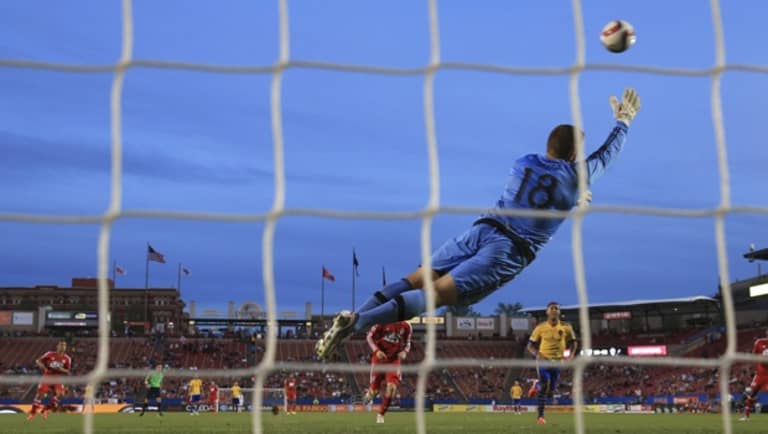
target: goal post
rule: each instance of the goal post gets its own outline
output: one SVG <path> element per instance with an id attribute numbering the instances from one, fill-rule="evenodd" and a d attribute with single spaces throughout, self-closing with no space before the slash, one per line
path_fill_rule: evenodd
<path id="1" fill-rule="evenodd" d="M 220 388 L 218 397 L 215 402 L 215 408 L 220 412 L 239 412 L 252 410 L 254 388 L 241 388 L 241 399 L 237 407 L 233 401 L 232 388 Z M 261 388 L 262 402 L 262 411 L 271 411 L 274 406 L 280 407 L 283 411 L 287 411 L 287 395 L 284 388 Z"/>

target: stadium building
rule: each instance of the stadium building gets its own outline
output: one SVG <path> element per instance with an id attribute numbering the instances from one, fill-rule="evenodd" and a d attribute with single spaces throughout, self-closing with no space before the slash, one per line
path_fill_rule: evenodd
<path id="1" fill-rule="evenodd" d="M 41 332 L 44 328 L 81 329 L 98 327 L 97 307 L 98 303 L 98 280 L 94 278 L 73 278 L 70 287 L 61 287 L 54 285 L 39 285 L 32 287 L 0 287 L 0 330 L 11 332 Z M 153 329 L 170 331 L 186 326 L 187 321 L 183 310 L 185 306 L 176 288 L 115 288 L 113 280 L 108 279 L 110 294 L 110 323 L 113 330 L 122 334 L 132 329 L 143 331 Z"/>

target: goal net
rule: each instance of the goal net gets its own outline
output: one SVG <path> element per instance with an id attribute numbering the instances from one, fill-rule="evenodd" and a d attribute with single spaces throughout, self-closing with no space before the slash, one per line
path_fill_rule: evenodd
<path id="1" fill-rule="evenodd" d="M 253 396 L 257 389 L 251 388 L 241 388 L 241 395 L 237 403 L 234 399 L 231 388 L 220 388 L 215 408 L 220 412 L 237 412 L 250 411 L 254 410 L 253 403 Z M 261 411 L 272 411 L 274 407 L 278 407 L 282 411 L 287 411 L 288 401 L 287 403 L 286 393 L 284 388 L 263 388 L 259 391 L 261 398 Z"/>
<path id="2" fill-rule="evenodd" d="M 575 43 L 575 61 L 563 67 L 524 67 L 446 62 L 441 57 L 438 0 L 427 0 L 429 53 L 424 67 L 408 68 L 373 65 L 352 65 L 297 59 L 292 56 L 289 27 L 288 0 L 278 0 L 278 55 L 273 64 L 241 66 L 198 64 L 136 58 L 133 51 L 134 42 L 133 1 L 121 0 L 122 47 L 118 62 L 113 65 L 81 65 L 22 59 L 0 59 L 0 68 L 22 68 L 67 73 L 98 74 L 114 72 L 110 95 L 111 141 L 111 174 L 109 207 L 104 214 L 68 216 L 15 213 L 0 213 L 0 221 L 51 224 L 100 224 L 97 252 L 98 264 L 98 340 L 94 370 L 87 375 L 62 378 L 61 383 L 97 386 L 106 379 L 119 377 L 142 379 L 148 372 L 136 369 L 110 368 L 110 290 L 109 285 L 111 236 L 114 222 L 123 217 L 202 220 L 209 221 L 263 222 L 262 253 L 263 286 L 268 324 L 277 324 L 277 307 L 275 295 L 275 235 L 278 222 L 285 216 L 295 215 L 345 219 L 390 220 L 420 218 L 420 255 L 424 271 L 431 267 L 432 222 L 439 213 L 477 215 L 486 209 L 447 207 L 441 202 L 439 165 L 435 113 L 435 76 L 443 69 L 519 75 L 558 75 L 569 77 L 569 99 L 573 123 L 579 131 L 583 124 L 579 86 L 580 74 L 586 70 L 593 70 L 709 77 L 711 109 L 718 163 L 720 195 L 716 209 L 699 210 L 617 206 L 578 207 L 572 215 L 572 260 L 580 307 L 578 328 L 581 348 L 591 348 L 592 331 L 590 326 L 583 249 L 582 226 L 587 213 L 606 213 L 708 218 L 713 219 L 727 340 L 724 357 L 708 359 L 659 358 L 633 359 L 621 356 L 599 361 L 606 364 L 689 366 L 720 369 L 718 388 L 719 396 L 729 396 L 729 371 L 734 362 L 758 362 L 758 358 L 736 352 L 736 331 L 726 251 L 725 218 L 728 213 L 743 212 L 766 214 L 768 209 L 761 207 L 734 208 L 731 203 L 720 88 L 721 75 L 730 67 L 742 71 L 768 73 L 764 67 L 726 65 L 719 0 L 709 1 L 715 40 L 715 63 L 712 68 L 701 70 L 588 64 L 585 51 L 585 34 L 581 0 L 571 1 Z M 123 83 L 134 67 L 189 70 L 213 74 L 259 74 L 271 76 L 270 107 L 274 160 L 274 200 L 267 213 L 225 214 L 126 209 L 123 197 Z M 385 76 L 414 76 L 423 78 L 423 116 L 428 167 L 429 195 L 424 207 L 400 212 L 350 211 L 322 209 L 295 209 L 286 207 L 286 162 L 284 156 L 282 92 L 284 72 L 290 68 L 324 70 L 339 74 L 361 73 Z M 263 356 L 255 367 L 235 369 L 168 370 L 167 375 L 187 380 L 196 375 L 210 378 L 229 377 L 255 377 L 253 389 L 243 389 L 246 408 L 251 409 L 252 433 L 263 433 L 262 411 L 275 405 L 286 406 L 284 389 L 265 389 L 266 378 L 278 368 L 290 371 L 329 371 L 345 373 L 368 373 L 369 365 L 354 363 L 278 362 L 277 327 L 267 327 Z M 444 367 L 474 367 L 479 362 L 474 359 L 437 359 L 435 323 L 426 324 L 426 336 L 423 362 L 401 367 L 404 375 L 418 375 L 415 390 L 415 424 L 419 434 L 426 433 L 425 407 L 428 375 Z M 580 357 L 563 364 L 573 370 L 572 390 L 575 428 L 578 434 L 585 433 L 583 385 L 585 370 L 596 358 Z M 531 359 L 494 359 L 494 367 L 534 369 L 537 365 Z M 33 376 L 1 374 L 1 385 L 34 384 L 40 379 Z M 727 399 L 721 399 L 723 432 L 732 434 L 731 418 Z M 435 302 L 432 282 L 426 278 L 425 291 L 429 315 L 435 315 Z M 231 412 L 231 389 L 221 389 L 218 407 Z M 94 434 L 94 415 L 87 411 L 84 416 L 83 433 Z M 522 213 L 510 210 L 501 214 L 552 217 L 552 213 L 538 211 Z M 579 188 L 583 192 L 587 187 L 582 157 Z M 583 145 L 577 140 L 578 156 L 584 156 Z"/>

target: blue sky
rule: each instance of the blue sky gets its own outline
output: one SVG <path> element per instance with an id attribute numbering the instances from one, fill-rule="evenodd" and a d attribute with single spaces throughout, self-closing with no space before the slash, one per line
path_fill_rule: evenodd
<path id="1" fill-rule="evenodd" d="M 124 93 L 124 208 L 235 213 L 264 212 L 272 205 L 274 187 L 269 98 L 270 75 L 239 75 L 133 68 L 126 75 Z M 291 68 L 282 80 L 287 206 L 379 211 L 415 210 L 426 205 L 429 193 L 421 76 L 398 77 Z M 0 198 L 0 212 L 43 214 L 97 214 L 105 211 L 109 201 L 110 157 L 109 95 L 112 75 L 0 68 Z M 607 98 L 629 85 L 637 88 L 644 103 L 619 162 L 592 188 L 595 204 L 709 208 L 719 203 L 719 180 L 710 105 L 710 79 L 603 71 L 583 73 L 579 84 L 588 147 L 599 146 L 612 124 Z M 571 121 L 567 76 L 517 76 L 453 70 L 439 72 L 434 83 L 442 205 L 490 207 L 502 190 L 508 168 L 519 155 L 542 151 L 550 127 Z M 717 286 L 717 268 L 713 220 L 592 213 L 584 223 L 584 251 L 590 300 L 598 302 L 713 294 Z M 319 310 L 320 269 L 323 263 L 338 279 L 326 287 L 326 311 L 350 307 L 351 251 L 355 247 L 361 265 L 357 301 L 378 288 L 383 265 L 390 280 L 410 272 L 419 261 L 419 221 L 357 221 L 310 217 L 282 218 L 276 232 L 276 274 L 279 309 L 301 311 L 309 301 Z M 152 264 L 152 285 L 175 286 L 178 261 L 193 270 L 183 284 L 183 298 L 196 300 L 201 308 L 225 306 L 227 301 L 263 300 L 261 243 L 263 224 L 135 219 L 122 219 L 115 223 L 110 255 L 129 271 L 119 286 L 143 287 L 146 242 L 167 256 L 169 265 Z M 163 1 L 134 1 L 134 58 L 236 65 L 271 65 L 278 56 L 277 1 Z M 427 1 L 289 1 L 291 59 L 407 67 L 423 67 L 429 60 Z M 568 66 L 576 59 L 570 1 L 449 1 L 438 1 L 442 60 L 517 66 Z M 592 0 L 583 2 L 588 62 L 695 68 L 712 67 L 715 55 L 709 0 L 624 2 Z M 120 55 L 120 2 L 103 0 L 53 1 L 0 2 L 0 57 L 102 65 L 115 62 Z M 37 225 L 1 222 L 0 285 L 68 284 L 70 277 L 95 275 L 98 225 Z M 768 106 L 768 76 L 728 71 L 721 82 L 733 205 L 767 205 L 768 155 L 761 129 Z M 566 222 L 529 270 L 477 306 L 486 313 L 499 301 L 538 305 L 553 299 L 575 303 L 570 224 Z M 722 3 L 727 62 L 765 65 L 767 3 L 754 0 Z M 751 277 L 757 268 L 740 257 L 750 242 L 767 247 L 765 215 L 729 215 L 726 224 L 731 278 Z M 606 22 L 619 17 L 635 24 L 638 44 L 619 56 L 600 47 L 599 31 Z M 476 216 L 439 216 L 434 220 L 433 247 L 464 230 Z"/>

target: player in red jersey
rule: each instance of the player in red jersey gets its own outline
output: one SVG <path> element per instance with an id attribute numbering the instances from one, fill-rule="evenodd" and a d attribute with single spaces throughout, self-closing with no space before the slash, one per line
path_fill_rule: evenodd
<path id="1" fill-rule="evenodd" d="M 219 390 L 218 385 L 213 381 L 210 382 L 208 393 L 208 401 L 212 412 L 216 413 L 218 412 Z"/>
<path id="2" fill-rule="evenodd" d="M 370 382 L 369 388 L 364 399 L 366 404 L 372 401 L 381 388 L 382 382 L 386 381 L 386 388 L 378 414 L 376 423 L 384 423 L 384 416 L 397 390 L 401 377 L 400 370 L 394 371 L 377 371 L 377 366 L 383 365 L 400 366 L 402 360 L 406 358 L 411 346 L 412 327 L 409 322 L 401 321 L 383 325 L 374 325 L 367 334 L 367 341 L 372 351 Z"/>
<path id="3" fill-rule="evenodd" d="M 744 416 L 738 420 L 745 421 L 749 420 L 750 414 L 755 403 L 756 397 L 761 390 L 768 390 L 768 361 L 757 364 L 757 372 L 745 394 Z M 756 339 L 753 346 L 752 353 L 768 357 L 768 330 L 766 330 L 766 337 Z"/>
<path id="4" fill-rule="evenodd" d="M 287 402 L 286 409 L 286 414 L 296 415 L 297 386 L 297 382 L 296 378 L 294 374 L 290 374 L 288 378 L 285 380 L 284 385 L 286 392 L 286 398 Z"/>
<path id="5" fill-rule="evenodd" d="M 47 418 L 47 413 L 52 410 L 56 410 L 60 406 L 59 399 L 65 392 L 64 385 L 56 383 L 55 377 L 69 374 L 71 367 L 71 360 L 70 356 L 66 354 L 67 343 L 59 340 L 56 351 L 50 351 L 45 353 L 36 360 L 36 364 L 43 372 L 43 377 L 39 385 L 29 414 L 27 420 L 32 420 L 39 411 L 43 418 Z M 53 395 L 45 406 L 42 403 L 42 399 L 47 396 L 52 389 Z"/>

